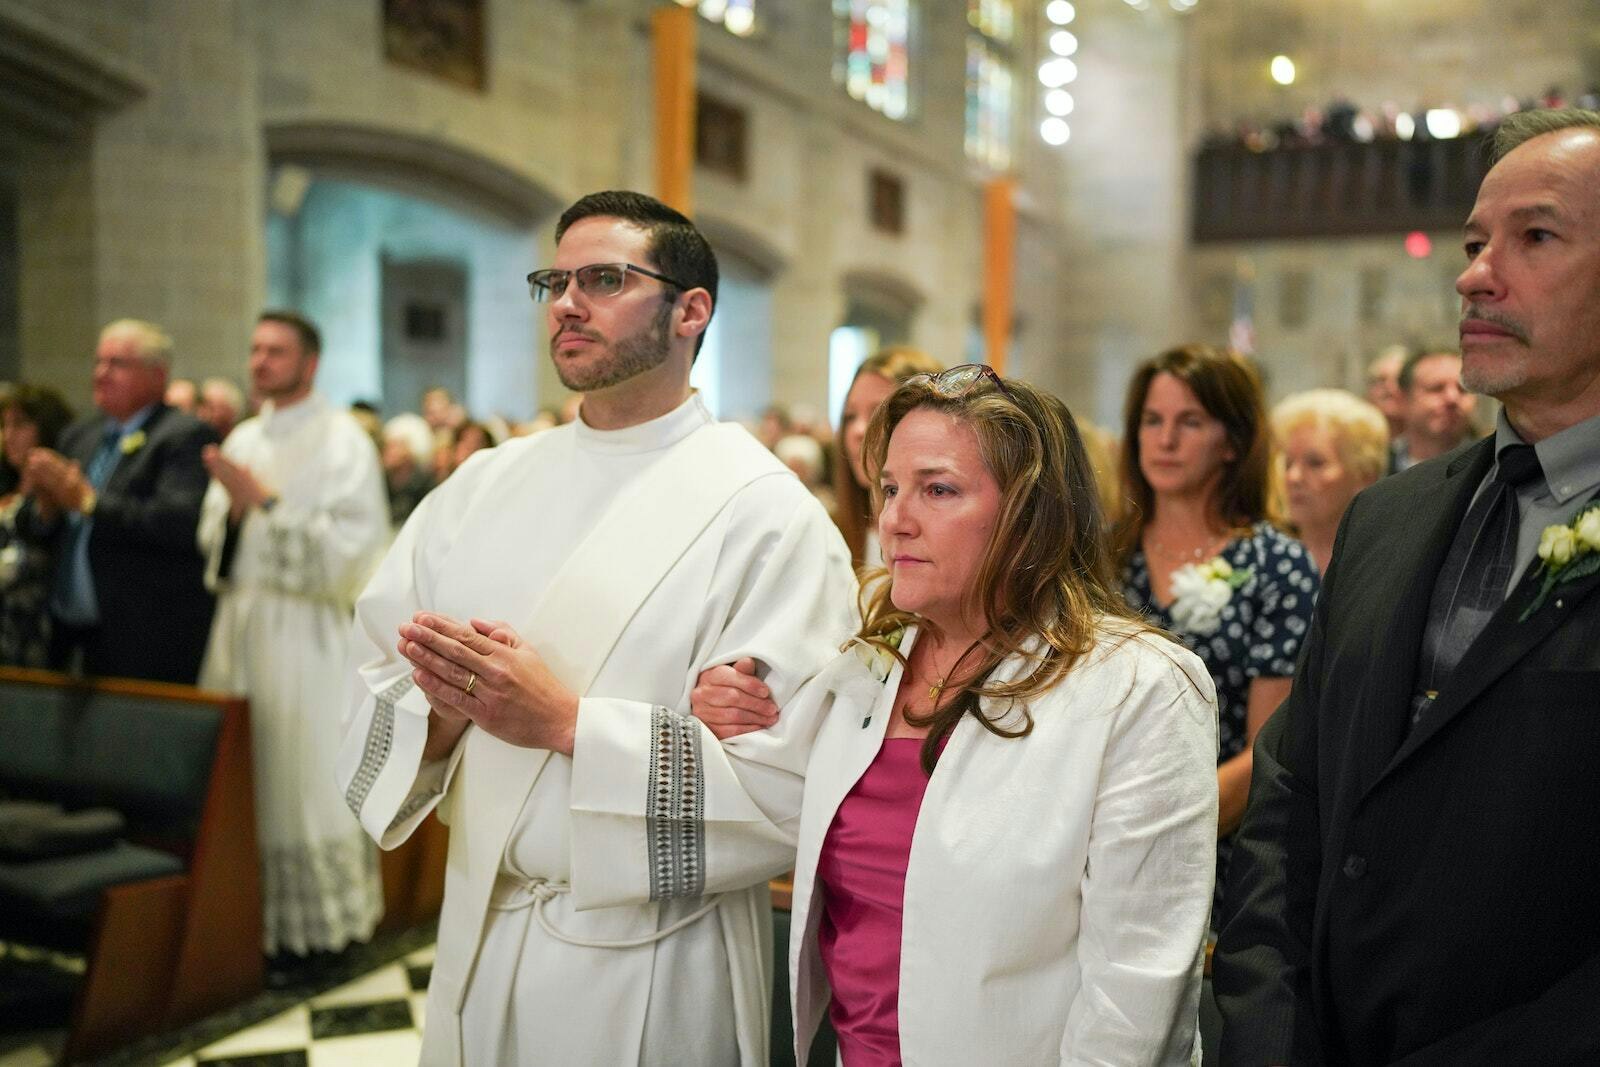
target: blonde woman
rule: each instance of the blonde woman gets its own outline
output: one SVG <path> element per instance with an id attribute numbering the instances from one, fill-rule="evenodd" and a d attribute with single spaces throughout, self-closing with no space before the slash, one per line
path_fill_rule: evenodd
<path id="1" fill-rule="evenodd" d="M 1272 427 L 1279 446 L 1288 517 L 1321 573 L 1326 576 L 1339 523 L 1354 496 L 1384 475 L 1389 457 L 1388 422 L 1379 408 L 1343 390 L 1316 389 L 1292 395 L 1278 404 L 1272 412 Z"/>

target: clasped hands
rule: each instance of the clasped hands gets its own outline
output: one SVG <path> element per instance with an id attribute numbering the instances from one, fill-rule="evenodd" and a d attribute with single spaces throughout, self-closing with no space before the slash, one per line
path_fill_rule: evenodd
<path id="1" fill-rule="evenodd" d="M 553 675 L 537 652 L 505 622 L 473 619 L 466 623 L 437 613 L 419 612 L 399 628 L 398 653 L 413 665 L 412 678 L 426 696 L 437 720 L 431 723 L 424 757 L 432 761 L 450 752 L 469 722 L 511 745 L 572 754 L 579 698 Z"/>
<path id="2" fill-rule="evenodd" d="M 32 497 L 43 518 L 52 519 L 62 511 L 77 511 L 82 509 L 90 491 L 89 483 L 78 463 L 49 448 L 36 447 L 30 449 L 22 466 L 23 480 L 20 488 L 23 493 Z"/>
<path id="3" fill-rule="evenodd" d="M 237 523 L 249 509 L 261 506 L 272 494 L 248 467 L 228 459 L 217 445 L 206 445 L 201 452 L 202 461 L 208 473 L 219 482 L 228 493 L 230 500 L 230 516 Z"/>
<path id="4" fill-rule="evenodd" d="M 508 744 L 572 754 L 580 698 L 554 677 L 537 652 L 523 641 L 507 622 L 473 619 L 466 623 L 434 612 L 420 612 L 399 628 L 398 653 L 413 665 L 412 678 L 426 696 L 437 720 L 430 727 L 425 759 L 439 759 L 450 751 L 470 722 Z M 755 662 L 747 657 L 731 665 L 714 666 L 701 673 L 691 694 L 691 711 L 720 740 L 772 726 L 779 715 L 768 688 L 755 674 Z"/>

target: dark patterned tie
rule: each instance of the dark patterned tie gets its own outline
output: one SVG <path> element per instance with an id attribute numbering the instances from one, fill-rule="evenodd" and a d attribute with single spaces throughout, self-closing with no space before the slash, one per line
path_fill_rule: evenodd
<path id="1" fill-rule="evenodd" d="M 1516 489 L 1544 475 L 1533 446 L 1516 443 L 1501 450 L 1495 475 L 1483 488 L 1460 524 L 1434 588 L 1420 655 L 1417 692 L 1413 702 L 1413 726 L 1423 717 L 1439 690 L 1443 688 L 1469 648 L 1502 603 L 1516 563 L 1519 517 Z"/>

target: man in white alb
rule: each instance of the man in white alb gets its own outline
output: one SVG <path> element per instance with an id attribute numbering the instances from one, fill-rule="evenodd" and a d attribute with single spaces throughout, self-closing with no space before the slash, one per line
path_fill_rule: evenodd
<path id="1" fill-rule="evenodd" d="M 704 667 L 750 658 L 781 705 L 849 636 L 854 585 L 844 544 L 823 510 L 793 476 L 742 429 L 716 423 L 688 386 L 690 366 L 713 310 L 718 272 L 708 243 L 685 217 L 640 193 L 587 195 L 561 216 L 554 268 L 529 275 L 534 298 L 545 303 L 552 359 L 564 384 L 584 394 L 578 422 L 476 454 L 414 512 L 357 606 L 349 728 L 338 766 L 347 801 L 381 845 L 398 844 L 436 803 L 452 829 L 446 893 L 422 1043 L 424 1064 L 765 1064 L 772 969 L 767 885 L 719 885 L 707 880 L 707 858 L 719 854 L 718 820 L 766 825 L 769 832 L 737 835 L 759 879 L 790 866 L 804 744 L 745 774 L 779 785 L 759 802 L 719 786 L 708 806 L 705 782 L 738 781 L 720 744 L 688 714 L 690 686 Z"/>
<path id="2" fill-rule="evenodd" d="M 321 350 L 315 325 L 293 312 L 268 311 L 261 316 L 252 335 L 249 369 L 254 388 L 264 399 L 260 414 L 236 427 L 220 448 L 209 446 L 201 456 L 213 479 L 203 500 L 198 540 L 207 561 L 206 582 L 219 598 L 199 683 L 250 699 L 258 837 L 262 867 L 265 952 L 272 955 L 334 951 L 370 937 L 383 909 L 375 849 L 346 808 L 333 774 L 344 712 L 341 699 L 353 603 L 388 541 L 387 506 L 375 446 L 350 415 L 331 406 L 312 388 Z"/>

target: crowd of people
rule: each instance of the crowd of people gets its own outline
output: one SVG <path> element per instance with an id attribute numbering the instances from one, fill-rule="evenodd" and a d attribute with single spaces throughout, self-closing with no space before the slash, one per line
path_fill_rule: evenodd
<path id="1" fill-rule="evenodd" d="M 666 1048 L 699 1062 L 759 1062 L 764 1035 L 758 909 L 765 878 L 795 865 L 791 990 L 799 1058 L 828 1017 L 844 1062 L 1193 1062 L 1206 928 L 1215 929 L 1224 1062 L 1470 1062 L 1473 1047 L 1595 1052 L 1595 1036 L 1567 1016 L 1591 989 L 1592 936 L 1556 903 L 1594 863 L 1558 861 L 1552 833 L 1516 835 L 1498 805 L 1472 807 L 1447 854 L 1426 845 L 1434 820 L 1457 818 L 1535 702 L 1552 664 L 1573 677 L 1595 672 L 1590 568 L 1567 566 L 1590 548 L 1600 381 L 1594 268 L 1600 264 L 1600 115 L 1555 112 L 1501 124 L 1500 154 L 1468 225 L 1460 352 L 1426 348 L 1374 369 L 1373 404 L 1336 391 L 1291 398 L 1272 419 L 1254 368 L 1230 352 L 1191 344 L 1151 357 L 1133 375 L 1117 461 L 1095 468 L 1086 436 L 1056 399 L 978 365 L 936 370 L 894 355 L 856 378 L 834 443 L 835 491 L 796 502 L 778 462 L 718 436 L 686 383 L 717 281 L 691 223 L 645 197 L 605 193 L 575 203 L 558 225 L 555 267 L 531 275 L 564 380 L 585 394 L 582 423 L 485 463 L 429 499 L 356 609 L 366 653 L 341 769 L 371 835 L 394 842 L 447 797 L 456 829 L 426 1061 L 505 1063 L 536 1044 L 565 1060 L 632 1061 Z M 1516 899 L 1511 873 L 1491 901 L 1477 891 L 1483 854 L 1538 886 L 1540 959 L 1451 973 L 1462 997 L 1416 991 L 1488 929 L 1518 941 L 1496 909 Z M 1578 821 L 1591 786 L 1552 800 L 1532 757 L 1517 756 L 1515 797 Z M 504 502 L 528 486 L 569 501 L 579 518 L 499 516 Z M 1455 379 L 1505 402 L 1492 436 L 1472 441 L 1470 403 Z M 772 413 L 774 451 L 819 483 L 816 444 L 795 444 Z M 1552 737 L 1544 758 L 1576 772 L 1585 760 Z M 1460 924 L 1430 924 L 1423 904 L 1443 894 Z M 614 1028 L 571 1025 L 598 997 Z M 823 499 L 860 546 L 831 543 Z M 1390 822 L 1410 837 L 1405 850 L 1382 843 Z M 1114 469 L 1116 511 L 1099 507 Z M 1355 729 L 1349 710 L 1383 721 Z"/>
<path id="2" fill-rule="evenodd" d="M 314 390 L 321 339 L 295 312 L 263 312 L 248 349 L 253 415 L 220 435 L 221 402 L 189 416 L 167 382 L 172 343 L 153 324 L 121 319 L 103 330 L 93 362 L 94 411 L 76 421 L 52 391 L 18 385 L 0 403 L 8 486 L 0 500 L 0 649 L 12 663 L 212 685 L 251 699 L 268 953 L 328 952 L 370 935 L 381 909 L 372 842 L 392 848 L 444 804 L 451 850 L 423 1044 L 424 1063 L 766 1062 L 770 991 L 768 878 L 794 871 L 790 985 L 799 1063 L 828 1019 L 843 1063 L 1198 1063 L 1203 965 L 1212 942 L 1226 1064 L 1586 1062 L 1600 1052 L 1591 1019 L 1600 926 L 1592 921 L 1595 701 L 1600 530 L 1600 113 L 1566 110 L 1512 116 L 1467 227 L 1460 345 L 1387 350 L 1371 363 L 1367 396 L 1319 388 L 1268 406 L 1258 370 L 1238 353 L 1194 342 L 1137 361 L 1116 441 L 1028 382 L 895 346 L 862 363 L 831 432 L 773 408 L 753 433 L 715 420 L 687 382 L 717 297 L 717 259 L 689 219 L 641 193 L 591 193 L 560 217 L 554 265 L 529 275 L 557 372 L 576 402 L 521 428 L 474 420 L 441 389 L 413 416 L 335 409 Z M 1480 393 L 1504 404 L 1487 435 L 1473 422 Z"/>
<path id="3" fill-rule="evenodd" d="M 1593 84 L 1575 95 L 1554 84 L 1537 94 L 1520 97 L 1509 93 L 1496 103 L 1457 106 L 1444 101 L 1407 109 L 1391 101 L 1376 108 L 1363 108 L 1340 96 L 1319 107 L 1307 107 L 1300 115 L 1269 122 L 1242 122 L 1234 130 L 1213 132 L 1204 139 L 1207 147 L 1239 145 L 1258 152 L 1284 147 L 1400 140 L 1435 140 L 1427 118 L 1429 111 L 1445 110 L 1457 117 L 1448 136 L 1492 135 L 1498 124 L 1517 112 L 1574 107 L 1587 110 L 1600 109 L 1600 84 Z"/>

